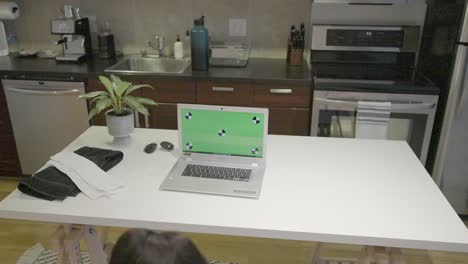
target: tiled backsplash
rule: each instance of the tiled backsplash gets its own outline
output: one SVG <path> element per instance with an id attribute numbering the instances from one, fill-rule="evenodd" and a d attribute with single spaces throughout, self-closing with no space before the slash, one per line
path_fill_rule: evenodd
<path id="1" fill-rule="evenodd" d="M 115 35 L 117 48 L 128 53 L 137 52 L 143 47 L 145 42 L 155 35 L 165 36 L 167 44 L 172 44 L 177 34 L 183 36 L 185 31 L 192 27 L 193 19 L 202 15 L 206 15 L 206 26 L 213 38 L 220 37 L 227 35 L 229 18 L 247 18 L 247 31 L 248 39 L 253 48 L 253 55 L 271 57 L 285 57 L 289 25 L 294 24 L 306 23 L 307 32 L 310 19 L 310 12 L 311 0 L 168 0 L 39 0 L 17 0 L 22 12 L 20 18 L 12 22 L 17 32 L 20 48 L 53 48 L 57 36 L 50 35 L 50 20 L 60 16 L 63 4 L 71 4 L 76 7 L 80 7 L 82 16 L 95 16 L 98 24 L 108 20 Z"/>

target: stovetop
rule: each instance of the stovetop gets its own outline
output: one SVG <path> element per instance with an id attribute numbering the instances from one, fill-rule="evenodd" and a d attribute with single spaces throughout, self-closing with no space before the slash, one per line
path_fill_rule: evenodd
<path id="1" fill-rule="evenodd" d="M 353 92 L 368 92 L 389 93 L 412 94 L 422 94 L 437 95 L 440 93 L 440 89 L 431 81 L 426 77 L 419 73 L 415 74 L 415 78 L 411 80 L 371 80 L 355 78 L 350 78 L 350 74 L 345 72 L 342 75 L 337 71 L 336 75 L 331 79 L 328 73 L 324 77 L 318 72 L 314 72 L 314 89 L 317 90 L 340 91 Z M 340 78 L 340 76 L 344 76 L 344 78 Z"/>

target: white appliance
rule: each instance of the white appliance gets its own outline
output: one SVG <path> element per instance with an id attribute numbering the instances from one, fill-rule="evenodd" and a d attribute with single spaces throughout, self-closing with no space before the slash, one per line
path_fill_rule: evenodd
<path id="1" fill-rule="evenodd" d="M 466 214 L 468 206 L 468 167 L 467 163 L 468 157 L 468 74 L 468 14 L 465 6 L 465 12 L 459 37 L 457 42 L 456 55 L 452 75 L 443 124 L 433 172 L 433 178 L 439 185 L 444 194 L 457 212 L 461 214 Z"/>
<path id="2" fill-rule="evenodd" d="M 49 81 L 15 80 L 2 80 L 15 139 L 21 167 L 22 173 L 26 175 L 32 175 L 54 154 L 60 151 L 89 127 L 87 105 L 85 100 L 78 100 L 78 96 L 85 93 L 85 84 L 81 82 Z"/>

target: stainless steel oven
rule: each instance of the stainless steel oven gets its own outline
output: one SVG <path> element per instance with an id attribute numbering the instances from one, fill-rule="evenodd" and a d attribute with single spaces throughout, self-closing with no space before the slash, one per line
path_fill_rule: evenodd
<path id="1" fill-rule="evenodd" d="M 311 51 L 310 55 L 311 67 L 314 77 L 314 94 L 310 136 L 355 138 L 357 124 L 358 106 L 370 102 L 380 102 L 391 103 L 390 121 L 386 125 L 386 139 L 391 140 L 406 140 L 424 165 L 426 162 L 438 100 L 439 91 L 432 83 L 418 75 L 415 70 L 420 46 L 422 27 L 414 24 L 406 25 L 404 23 L 388 25 L 366 23 L 362 25 L 348 24 L 336 25 L 312 24 Z"/>
<path id="2" fill-rule="evenodd" d="M 387 102 L 391 102 L 391 108 L 390 120 L 388 128 L 389 140 L 406 140 L 423 164 L 425 164 L 429 147 L 438 99 L 438 95 L 425 95 L 386 93 L 363 92 L 327 91 L 315 90 L 314 95 L 311 128 L 311 136 L 354 138 L 358 101 Z"/>
<path id="3" fill-rule="evenodd" d="M 310 60 L 313 73 L 317 78 L 326 79 L 346 79 L 372 81 L 406 81 L 414 78 L 414 71 L 417 61 L 421 37 L 421 28 L 417 26 L 367 26 L 345 25 L 312 25 L 312 32 Z"/>

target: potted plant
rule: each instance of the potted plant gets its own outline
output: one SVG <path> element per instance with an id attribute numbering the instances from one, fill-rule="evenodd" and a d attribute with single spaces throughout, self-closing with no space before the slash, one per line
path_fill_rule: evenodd
<path id="1" fill-rule="evenodd" d="M 91 99 L 90 104 L 92 108 L 89 114 L 89 120 L 104 110 L 110 108 L 112 108 L 105 113 L 109 134 L 114 137 L 113 144 L 123 146 L 130 144 L 130 135 L 134 129 L 134 113 L 135 111 L 146 116 L 149 115 L 149 111 L 146 109 L 145 105 L 153 106 L 158 104 L 150 99 L 129 95 L 133 92 L 139 89 L 146 87 L 152 88 L 151 86 L 146 84 L 140 85 L 133 85 L 132 83 L 121 80 L 118 76 L 111 75 L 110 79 L 104 76 L 99 76 L 99 79 L 106 89 L 106 91 L 97 91 L 82 95 L 78 98 L 87 99 Z"/>

